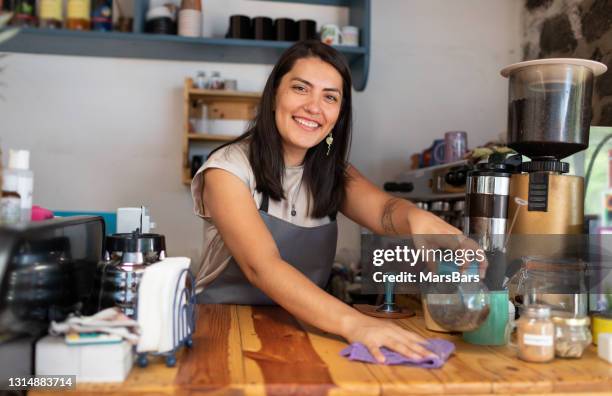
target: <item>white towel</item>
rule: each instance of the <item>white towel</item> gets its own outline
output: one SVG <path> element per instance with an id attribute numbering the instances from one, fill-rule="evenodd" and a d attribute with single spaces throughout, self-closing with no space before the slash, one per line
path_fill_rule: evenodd
<path id="1" fill-rule="evenodd" d="M 173 332 L 173 326 L 180 318 L 181 307 L 185 302 L 180 293 L 185 284 L 185 273 L 181 272 L 189 267 L 191 259 L 183 257 L 170 257 L 150 266 L 145 270 L 139 286 L 138 299 L 137 319 L 140 326 L 140 338 L 137 348 L 137 352 L 167 352 L 173 349 L 174 345 Z M 178 284 L 178 294 L 175 301 L 175 293 Z"/>

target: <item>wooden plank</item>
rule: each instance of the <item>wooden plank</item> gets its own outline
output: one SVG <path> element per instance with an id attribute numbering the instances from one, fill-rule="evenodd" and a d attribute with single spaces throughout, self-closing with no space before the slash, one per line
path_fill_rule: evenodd
<path id="1" fill-rule="evenodd" d="M 334 396 L 347 395 L 378 395 L 381 393 L 380 384 L 364 363 L 350 361 L 344 357 L 340 356 L 340 351 L 346 347 L 347 343 L 342 338 L 329 333 L 323 332 L 309 325 L 300 321 L 301 327 L 306 331 L 311 344 L 317 354 L 326 365 L 333 381 L 338 387 L 331 390 L 330 395 Z"/>
<path id="2" fill-rule="evenodd" d="M 253 102 L 244 102 L 214 101 L 208 105 L 208 113 L 207 115 L 208 119 L 217 119 L 240 120 L 250 120 L 254 118 L 256 114 L 256 107 L 257 103 Z"/>
<path id="3" fill-rule="evenodd" d="M 240 391 L 241 385 L 244 381 L 244 370 L 238 318 L 234 307 L 229 305 L 200 305 L 198 315 L 196 330 L 193 340 L 194 345 L 192 350 L 185 354 L 176 377 L 175 383 L 178 387 L 191 391 L 224 393 L 233 394 Z"/>
<path id="4" fill-rule="evenodd" d="M 186 78 L 184 82 L 183 95 L 183 122 L 182 145 L 182 178 L 183 184 L 189 185 L 191 181 L 191 177 L 189 153 L 189 144 L 190 124 L 189 120 L 190 108 L 191 105 L 189 95 L 189 91 L 193 85 L 193 80 L 190 78 Z"/>
<path id="5" fill-rule="evenodd" d="M 234 136 L 232 135 L 219 135 L 207 134 L 192 133 L 188 134 L 188 140 L 197 141 L 208 141 L 223 142 L 227 142 L 235 139 L 239 136 L 238 135 Z"/>
<path id="6" fill-rule="evenodd" d="M 245 365 L 247 379 L 248 383 L 261 382 L 262 376 L 265 384 L 266 395 L 289 395 L 293 394 L 326 395 L 336 387 L 326 365 L 317 354 L 309 341 L 308 335 L 300 328 L 298 323 L 291 315 L 281 308 L 277 307 L 251 307 L 254 334 L 248 334 L 251 339 L 247 344 L 243 343 L 244 355 L 257 364 L 259 371 L 250 371 L 250 367 Z M 252 348 L 259 343 L 260 349 Z M 244 329 L 241 321 L 241 331 Z"/>
<path id="7" fill-rule="evenodd" d="M 242 349 L 244 354 L 248 352 L 256 352 L 262 349 L 261 342 L 256 332 L 252 316 L 252 311 L 250 306 L 236 306 L 239 323 Z M 245 384 L 246 394 L 251 395 L 265 395 L 266 392 L 265 387 L 263 373 L 255 360 L 244 358 Z"/>
<path id="8" fill-rule="evenodd" d="M 261 97 L 261 93 L 259 92 L 233 91 L 235 90 L 221 90 L 199 89 L 195 88 L 191 85 L 188 91 L 189 95 L 209 99 L 221 99 L 226 98 L 239 99 L 243 99 L 253 101 L 253 100 L 258 101 Z"/>
<path id="9" fill-rule="evenodd" d="M 495 384 L 501 382 L 511 382 L 516 385 L 519 392 L 523 392 L 527 389 L 531 391 L 542 392 L 549 392 L 553 389 L 551 382 L 540 376 L 534 370 L 516 370 L 516 363 L 511 359 L 492 358 L 490 348 L 465 343 L 460 336 L 446 333 L 438 333 L 427 330 L 422 315 L 399 321 L 402 326 L 427 338 L 439 338 L 451 341 L 456 344 L 456 352 L 442 368 L 432 372 L 443 385 L 443 393 L 467 393 L 488 394 L 496 392 Z"/>
<path id="10" fill-rule="evenodd" d="M 515 362 L 521 373 L 528 369 L 535 372 L 537 376 L 550 382 L 551 386 L 551 392 L 599 392 L 606 391 L 612 394 L 612 366 L 597 357 L 596 347 L 592 346 L 587 349 L 581 359 L 567 359 L 557 358 L 549 363 L 529 363 L 518 359 L 516 349 L 509 346 L 504 347 L 489 348 L 493 359 L 507 358 Z M 516 391 L 518 385 L 514 382 L 506 380 L 495 385 L 495 389 L 500 392 Z"/>

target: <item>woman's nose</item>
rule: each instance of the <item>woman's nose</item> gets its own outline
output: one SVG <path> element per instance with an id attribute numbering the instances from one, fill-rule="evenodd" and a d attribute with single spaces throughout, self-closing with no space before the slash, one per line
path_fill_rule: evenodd
<path id="1" fill-rule="evenodd" d="M 313 114 L 320 114 L 321 112 L 321 108 L 318 101 L 319 99 L 315 97 L 312 97 L 305 105 L 305 109 L 308 113 Z"/>

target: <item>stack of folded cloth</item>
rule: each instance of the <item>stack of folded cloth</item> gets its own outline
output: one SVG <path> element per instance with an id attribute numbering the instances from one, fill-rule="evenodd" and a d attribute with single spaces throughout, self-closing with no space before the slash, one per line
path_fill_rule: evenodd
<path id="1" fill-rule="evenodd" d="M 181 320 L 179 315 L 184 315 L 183 307 L 186 302 L 185 297 L 182 291 L 185 287 L 187 274 L 184 270 L 189 268 L 190 259 L 183 257 L 170 257 L 147 267 L 139 284 L 137 318 L 141 333 L 136 352 L 145 352 L 162 353 L 172 351 L 179 340 L 175 340 L 179 327 L 177 321 Z"/>
<path id="2" fill-rule="evenodd" d="M 70 315 L 64 322 L 58 322 L 52 321 L 49 328 L 49 334 L 56 336 L 66 334 L 66 335 L 99 333 L 122 338 L 132 344 L 138 343 L 138 323 L 121 312 L 119 308 L 114 307 L 103 310 L 91 316 L 82 316 Z"/>

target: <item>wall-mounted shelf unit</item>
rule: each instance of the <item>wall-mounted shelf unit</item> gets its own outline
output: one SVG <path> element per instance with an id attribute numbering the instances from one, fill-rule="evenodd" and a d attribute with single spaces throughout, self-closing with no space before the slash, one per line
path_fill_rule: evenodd
<path id="1" fill-rule="evenodd" d="M 194 88 L 192 78 L 186 78 L 184 84 L 183 146 L 182 167 L 182 183 L 188 186 L 191 182 L 191 159 L 190 154 L 191 148 L 195 145 L 205 144 L 211 147 L 215 147 L 223 143 L 233 140 L 244 131 L 238 130 L 231 135 L 213 134 L 208 130 L 195 132 L 194 126 L 189 119 L 203 117 L 209 121 L 219 122 L 252 119 L 261 97 L 261 93 L 223 90 L 208 90 Z M 206 105 L 207 114 L 203 114 L 203 109 L 202 105 Z"/>
<path id="2" fill-rule="evenodd" d="M 269 64 L 274 64 L 282 52 L 294 43 L 293 42 L 215 38 L 192 38 L 169 35 L 144 34 L 144 20 L 148 5 L 148 0 L 135 0 L 133 33 L 73 31 L 62 29 L 48 29 L 24 28 L 12 39 L 0 45 L 0 52 L 10 52 L 44 54 L 154 59 Z M 348 7 L 349 23 L 360 28 L 360 47 L 339 46 L 335 46 L 346 58 L 352 71 L 354 88 L 359 91 L 364 90 L 367 82 L 370 54 L 370 0 L 285 0 L 281 2 Z"/>

